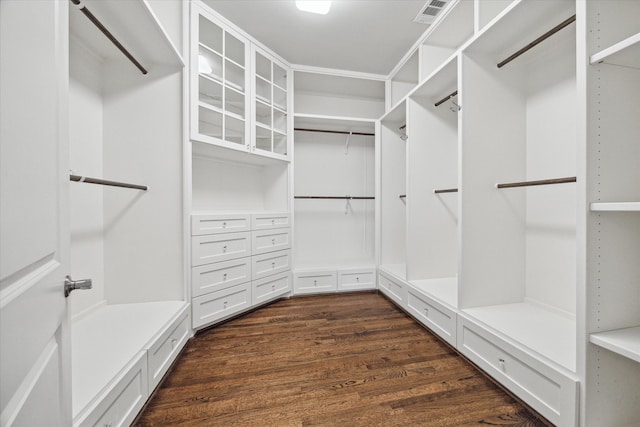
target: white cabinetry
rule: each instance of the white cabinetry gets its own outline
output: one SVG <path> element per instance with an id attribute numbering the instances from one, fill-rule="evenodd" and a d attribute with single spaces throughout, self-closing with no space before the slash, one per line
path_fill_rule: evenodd
<path id="1" fill-rule="evenodd" d="M 586 269 L 583 273 L 585 285 L 585 316 L 579 338 L 583 343 L 585 352 L 580 370 L 585 382 L 582 392 L 582 416 L 585 426 L 623 426 L 640 424 L 640 265 L 640 148 L 638 137 L 640 133 L 640 57 L 640 3 L 635 1 L 578 1 L 578 11 L 586 20 L 581 36 L 587 41 L 578 53 L 584 68 L 579 68 L 579 84 L 587 90 L 579 109 L 586 112 L 578 127 L 584 129 L 585 151 L 580 159 L 586 165 L 584 193 L 580 200 L 585 223 Z"/>
<path id="2" fill-rule="evenodd" d="M 206 213 L 193 213 L 191 219 L 192 265 L 191 274 L 193 317 L 193 328 L 200 328 L 227 319 L 252 307 L 285 295 L 291 291 L 291 263 L 289 214 L 285 212 L 255 213 Z M 258 229 L 252 232 L 252 225 L 256 225 Z M 233 232 L 238 229 L 249 230 L 240 232 Z M 202 234 L 207 230 L 210 234 Z"/>
<path id="3" fill-rule="evenodd" d="M 71 315 L 72 416 L 74 425 L 129 425 L 191 336 L 187 290 L 184 286 L 182 255 L 182 215 L 178 207 L 182 201 L 182 106 L 183 64 L 181 55 L 165 29 L 180 28 L 182 15 L 167 16 L 166 28 L 158 19 L 152 2 L 137 0 L 124 2 L 86 0 L 79 6 L 88 10 L 131 52 L 146 74 L 123 55 L 77 7 L 71 6 L 69 12 L 69 28 L 59 28 L 69 32 L 69 164 L 75 175 L 142 185 L 146 191 L 76 182 L 70 184 L 71 275 L 76 278 L 93 278 L 93 289 L 73 292 L 68 298 Z M 181 11 L 181 1 L 169 6 Z"/>
<path id="4" fill-rule="evenodd" d="M 223 157 L 244 158 L 236 156 L 238 151 L 244 151 L 275 159 L 288 160 L 289 138 L 291 121 L 288 111 L 290 103 L 290 71 L 284 62 L 257 46 L 239 29 L 201 2 L 192 2 L 190 26 L 190 137 L 192 141 L 208 144 L 212 151 Z M 237 151 L 221 150 L 215 150 L 216 146 Z"/>

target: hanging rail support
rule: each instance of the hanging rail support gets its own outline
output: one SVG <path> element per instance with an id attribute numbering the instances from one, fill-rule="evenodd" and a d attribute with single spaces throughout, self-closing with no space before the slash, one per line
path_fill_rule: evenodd
<path id="1" fill-rule="evenodd" d="M 576 15 L 574 15 L 567 19 L 542 35 L 530 43 L 507 58 L 497 64 L 497 68 L 500 68 L 507 64 L 524 53 L 537 45 L 551 36 L 564 28 L 572 23 L 576 21 Z"/>
<path id="2" fill-rule="evenodd" d="M 349 150 L 349 146 L 350 138 L 352 134 L 350 131 L 346 138 L 345 147 L 345 155 L 348 155 Z"/>
<path id="3" fill-rule="evenodd" d="M 70 0 L 108 39 L 130 60 L 141 72 L 144 76 L 149 73 L 117 39 L 87 8 L 82 4 L 81 0 Z"/>
<path id="4" fill-rule="evenodd" d="M 95 184 L 118 187 L 136 189 L 146 191 L 150 188 L 147 186 L 132 184 L 114 181 L 100 179 L 87 177 L 76 175 L 70 174 L 70 181 L 77 182 L 82 182 L 86 183 Z"/>
<path id="5" fill-rule="evenodd" d="M 375 136 L 375 133 L 359 132 L 344 131 L 330 130 L 317 129 L 307 128 L 294 128 L 294 131 L 310 132 L 327 133 L 337 134 L 352 135 L 371 136 Z"/>
<path id="6" fill-rule="evenodd" d="M 495 185 L 497 189 L 507 188 L 524 187 L 531 186 L 548 185 L 568 183 L 573 183 L 577 181 L 577 177 L 565 177 L 567 178 L 548 179 L 544 180 L 528 181 L 508 183 L 497 184 Z"/>
<path id="7" fill-rule="evenodd" d="M 438 107 L 447 101 L 454 97 L 458 95 L 458 90 L 457 90 L 443 98 L 435 103 L 434 106 L 437 107 Z"/>
<path id="8" fill-rule="evenodd" d="M 458 192 L 458 188 L 451 188 L 447 189 L 434 189 L 433 192 L 434 194 L 451 193 L 456 193 Z"/>

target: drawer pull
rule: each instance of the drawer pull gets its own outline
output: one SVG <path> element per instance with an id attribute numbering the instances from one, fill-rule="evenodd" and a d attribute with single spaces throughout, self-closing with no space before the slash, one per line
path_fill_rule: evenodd
<path id="1" fill-rule="evenodd" d="M 223 276 L 223 281 L 226 281 L 227 279 L 227 273 L 224 273 Z"/>
<path id="2" fill-rule="evenodd" d="M 226 228 L 227 224 L 228 223 L 224 222 L 222 224 L 222 228 Z"/>
<path id="3" fill-rule="evenodd" d="M 273 246 L 274 244 L 275 246 L 275 238 L 274 238 L 271 240 Z"/>
<path id="4" fill-rule="evenodd" d="M 317 286 L 317 280 L 314 280 L 314 286 Z"/>
<path id="5" fill-rule="evenodd" d="M 227 307 L 228 302 L 226 301 L 224 301 L 223 304 L 223 308 L 226 309 Z"/>
<path id="6" fill-rule="evenodd" d="M 502 369 L 504 370 L 505 368 L 505 359 L 503 358 L 499 358 L 498 360 Z"/>
<path id="7" fill-rule="evenodd" d="M 272 264 L 272 269 L 275 269 L 275 262 L 270 263 Z"/>
<path id="8" fill-rule="evenodd" d="M 359 282 L 359 277 L 356 277 L 356 281 Z"/>
<path id="9" fill-rule="evenodd" d="M 171 340 L 172 346 L 172 348 L 176 348 L 175 347 L 178 341 L 177 339 L 173 339 Z"/>
<path id="10" fill-rule="evenodd" d="M 272 291 L 275 291 L 275 285 L 272 285 Z"/>
<path id="11" fill-rule="evenodd" d="M 103 427 L 112 427 L 113 423 L 111 422 L 107 422 L 109 423 L 105 423 L 104 422 Z"/>
<path id="12" fill-rule="evenodd" d="M 226 253 L 227 249 L 227 247 L 225 244 L 223 247 L 223 253 Z"/>
<path id="13" fill-rule="evenodd" d="M 429 309 L 425 307 L 424 310 L 426 318 L 427 317 L 429 316 Z"/>
<path id="14" fill-rule="evenodd" d="M 275 225 L 275 221 L 273 218 L 271 221 L 272 226 L 273 225 Z"/>

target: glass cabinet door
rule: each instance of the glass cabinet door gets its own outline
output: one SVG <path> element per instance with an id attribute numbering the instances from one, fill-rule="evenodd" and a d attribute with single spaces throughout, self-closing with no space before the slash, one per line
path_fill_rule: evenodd
<path id="1" fill-rule="evenodd" d="M 255 121 L 254 146 L 257 151 L 274 155 L 279 158 L 287 158 L 288 152 L 288 139 L 287 135 L 289 119 L 287 102 L 288 98 L 288 82 L 287 78 L 288 72 L 287 68 L 258 49 L 254 49 L 255 71 Z"/>
<path id="2" fill-rule="evenodd" d="M 203 10 L 195 6 L 192 15 L 194 29 L 192 36 L 198 43 L 192 49 L 192 117 L 191 137 L 195 140 L 233 147 L 248 147 L 248 134 L 247 75 L 248 43 L 240 36 L 218 24 Z"/>

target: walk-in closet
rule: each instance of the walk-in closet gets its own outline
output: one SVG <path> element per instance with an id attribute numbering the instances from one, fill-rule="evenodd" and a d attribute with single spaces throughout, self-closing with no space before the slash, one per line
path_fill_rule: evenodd
<path id="1" fill-rule="evenodd" d="M 245 340 L 268 341 L 250 316 L 285 301 L 294 314 L 296 298 L 318 312 L 268 320 L 269 324 L 306 319 L 321 331 L 312 344 L 322 360 L 322 344 L 336 339 L 336 319 L 317 304 L 348 298 L 372 301 L 396 322 L 419 325 L 443 345 L 437 348 L 499 386 L 509 404 L 521 405 L 543 424 L 565 427 L 640 426 L 640 0 L 395 0 L 391 1 L 67 0 L 0 0 L 0 226 L 0 426 L 126 426 L 134 424 L 166 384 L 183 384 L 170 376 L 198 339 L 214 331 L 258 328 Z M 379 342 L 380 351 L 406 351 L 408 359 L 426 357 L 407 343 L 389 345 Z M 373 387 L 375 378 L 356 375 L 338 387 Z M 218 396 L 211 391 L 183 399 L 205 404 Z M 413 375 L 412 368 L 398 373 L 388 368 L 386 380 Z M 362 326 L 353 336 L 372 340 L 371 331 Z M 407 410 L 401 400 L 391 405 L 395 414 Z M 210 423 L 216 416 L 208 413 L 192 419 Z M 365 323 L 377 321 L 359 304 Z M 358 398 L 384 393 L 369 389 Z M 236 343 L 239 364 L 245 347 Z M 461 382 L 442 378 L 438 386 Z"/>

